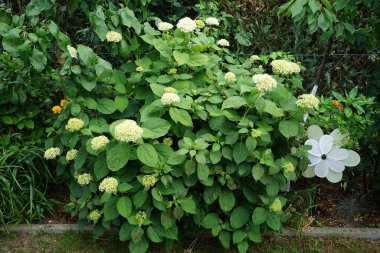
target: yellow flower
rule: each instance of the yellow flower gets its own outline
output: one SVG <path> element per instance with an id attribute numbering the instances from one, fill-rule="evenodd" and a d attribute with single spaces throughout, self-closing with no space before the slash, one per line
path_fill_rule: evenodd
<path id="1" fill-rule="evenodd" d="M 82 174 L 77 177 L 77 180 L 78 184 L 82 185 L 80 186 L 88 185 L 93 179 L 91 175 L 87 173 L 84 173 Z"/>
<path id="2" fill-rule="evenodd" d="M 332 104 L 336 107 L 341 111 L 343 110 L 343 105 L 337 100 L 332 100 Z"/>
<path id="3" fill-rule="evenodd" d="M 144 68 L 140 66 L 136 68 L 136 71 L 139 72 L 143 72 L 144 70 Z"/>
<path id="4" fill-rule="evenodd" d="M 68 101 L 66 99 L 62 99 L 60 102 L 60 106 L 63 107 Z"/>
<path id="5" fill-rule="evenodd" d="M 310 109 L 317 108 L 319 105 L 319 99 L 313 95 L 311 94 L 303 94 L 299 96 L 297 101 L 296 102 L 297 106 L 301 108 L 312 108 Z"/>
<path id="6" fill-rule="evenodd" d="M 63 109 L 59 106 L 57 105 L 53 107 L 52 110 L 54 114 L 59 114 L 62 110 Z"/>

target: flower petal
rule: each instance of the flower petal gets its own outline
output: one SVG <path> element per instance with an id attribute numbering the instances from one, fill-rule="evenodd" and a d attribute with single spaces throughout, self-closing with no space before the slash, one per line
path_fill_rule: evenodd
<path id="1" fill-rule="evenodd" d="M 322 178 L 326 177 L 329 172 L 328 164 L 326 160 L 323 160 L 315 166 L 315 173 L 318 177 Z"/>
<path id="2" fill-rule="evenodd" d="M 347 159 L 349 156 L 349 150 L 345 149 L 337 148 L 339 149 L 334 149 L 329 152 L 327 156 L 327 158 L 336 160 L 340 161 L 341 160 Z"/>
<path id="3" fill-rule="evenodd" d="M 322 154 L 326 154 L 331 151 L 333 144 L 333 138 L 329 135 L 323 135 L 319 141 L 319 147 L 322 153 Z"/>
<path id="4" fill-rule="evenodd" d="M 360 162 L 360 158 L 359 154 L 354 151 L 350 150 L 349 151 L 349 157 L 345 159 L 340 161 L 340 162 L 346 166 L 351 167 L 353 167 L 359 164 Z"/>
<path id="5" fill-rule="evenodd" d="M 310 178 L 315 176 L 315 171 L 314 173 L 315 167 L 313 166 L 308 166 L 306 170 L 302 172 L 303 176 L 307 178 Z"/>
<path id="6" fill-rule="evenodd" d="M 344 164 L 342 162 L 332 159 L 327 158 L 326 160 L 328 165 L 329 169 L 336 172 L 343 172 L 345 168 Z"/>
<path id="7" fill-rule="evenodd" d="M 338 148 L 342 146 L 346 140 L 347 140 L 348 136 L 347 134 L 343 134 L 338 130 L 340 129 L 335 129 L 334 131 L 329 134 L 333 137 L 334 148 Z"/>
<path id="8" fill-rule="evenodd" d="M 310 154 L 308 157 L 310 163 L 309 166 L 313 166 L 317 164 L 322 160 L 319 156 L 315 156 Z"/>
<path id="9" fill-rule="evenodd" d="M 315 156 L 319 156 L 319 158 L 322 154 L 320 149 L 319 146 L 318 142 L 312 139 L 308 139 L 305 143 L 305 145 L 309 145 L 312 146 L 312 149 L 307 151 L 309 152 L 308 153 L 313 155 Z"/>
<path id="10" fill-rule="evenodd" d="M 309 138 L 314 140 L 319 141 L 322 136 L 323 136 L 323 132 L 321 128 L 319 126 L 315 125 L 312 125 L 308 127 L 307 132 Z"/>
<path id="11" fill-rule="evenodd" d="M 339 172 L 329 171 L 328 175 L 326 177 L 328 181 L 332 183 L 336 183 L 340 181 L 342 178 L 343 173 L 341 172 Z"/>

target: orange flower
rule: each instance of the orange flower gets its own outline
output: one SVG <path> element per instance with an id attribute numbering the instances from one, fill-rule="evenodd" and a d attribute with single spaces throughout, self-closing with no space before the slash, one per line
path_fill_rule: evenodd
<path id="1" fill-rule="evenodd" d="M 60 106 L 63 107 L 68 101 L 66 99 L 62 99 L 60 102 Z"/>
<path id="2" fill-rule="evenodd" d="M 337 100 L 332 100 L 332 104 L 340 110 L 343 110 L 343 105 Z"/>
<path id="3" fill-rule="evenodd" d="M 54 114 L 59 114 L 62 110 L 63 109 L 59 106 L 57 105 L 53 107 L 52 110 Z"/>

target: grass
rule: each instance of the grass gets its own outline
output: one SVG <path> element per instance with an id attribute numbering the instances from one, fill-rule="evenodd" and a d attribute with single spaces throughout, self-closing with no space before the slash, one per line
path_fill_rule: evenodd
<path id="1" fill-rule="evenodd" d="M 0 253 L 35 253 L 33 252 L 43 253 L 51 252 L 58 253 L 104 253 L 113 252 L 117 253 L 128 252 L 128 247 L 127 243 L 111 239 L 94 241 L 89 235 L 69 232 L 62 234 L 37 234 L 33 235 L 25 234 L 0 235 Z M 298 237 L 294 238 L 278 237 L 265 240 L 261 245 L 253 245 L 248 252 L 255 253 L 344 253 L 380 253 L 380 241 L 336 238 L 308 238 Z M 219 253 L 226 252 L 238 252 L 234 250 L 227 251 L 222 249 L 214 239 L 201 239 L 196 242 L 192 252 L 197 253 L 215 252 Z M 192 240 L 184 240 L 177 243 L 175 247 L 171 252 L 183 252 L 192 242 Z M 167 252 L 157 246 L 151 249 L 150 253 Z"/>

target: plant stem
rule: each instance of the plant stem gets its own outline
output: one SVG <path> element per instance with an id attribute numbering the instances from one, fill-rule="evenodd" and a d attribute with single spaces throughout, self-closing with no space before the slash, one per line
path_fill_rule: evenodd
<path id="1" fill-rule="evenodd" d="M 324 55 L 320 66 L 318 71 L 317 74 L 314 86 L 318 87 L 319 84 L 325 69 L 326 64 L 328 57 L 330 54 L 333 43 L 333 36 L 332 36 L 329 41 L 327 45 L 327 46 L 324 51 Z"/>

